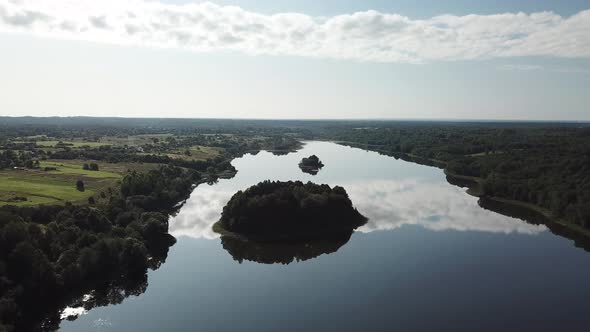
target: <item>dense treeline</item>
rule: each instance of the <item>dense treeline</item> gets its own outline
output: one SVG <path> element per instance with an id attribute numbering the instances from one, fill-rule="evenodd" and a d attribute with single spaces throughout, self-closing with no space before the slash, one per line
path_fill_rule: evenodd
<path id="1" fill-rule="evenodd" d="M 358 227 L 364 224 L 366 220 L 353 206 L 344 188 L 337 186 L 333 188 L 327 185 L 319 185 L 309 182 L 305 184 L 299 181 L 279 182 L 264 181 L 245 190 L 234 194 L 223 210 L 220 222 L 222 228 L 228 231 L 238 233 L 257 240 L 271 241 L 294 240 L 304 240 L 349 234 Z"/>
<path id="2" fill-rule="evenodd" d="M 32 168 L 39 167 L 39 161 L 35 159 L 33 153 L 24 151 L 18 151 L 18 152 L 11 150 L 6 150 L 4 151 L 0 151 L 0 169 L 11 168 L 15 167 L 24 168 Z"/>
<path id="3" fill-rule="evenodd" d="M 188 197 L 194 183 L 200 179 L 200 173 L 172 166 L 164 166 L 146 173 L 130 173 L 123 179 L 120 192 L 112 194 L 106 203 L 92 206 L 55 206 L 23 207 L 5 206 L 0 209 L 0 321 L 5 325 L 0 325 L 0 330 L 32 328 L 31 324 L 42 318 L 48 306 L 65 301 L 64 294 L 73 294 L 74 290 L 86 289 L 109 278 L 135 278 L 145 274 L 148 267 L 155 268 L 175 239 L 168 234 L 168 215 L 178 203 Z"/>
<path id="4" fill-rule="evenodd" d="M 482 126 L 490 128 L 531 128 L 566 127 L 570 128 L 589 127 L 589 123 L 511 122 L 484 122 L 420 121 L 342 120 L 276 120 L 188 119 L 136 118 L 50 117 L 0 117 L 0 131 L 10 136 L 17 137 L 44 135 L 55 137 L 84 137 L 113 136 L 121 134 L 128 135 L 171 133 L 182 135 L 193 134 L 197 132 L 215 134 L 226 132 L 249 134 L 253 132 L 262 133 L 266 135 L 274 135 L 295 134 L 306 137 L 314 135 L 321 131 L 362 128 L 386 128 L 448 126 L 477 128 Z"/>
<path id="5" fill-rule="evenodd" d="M 85 137 L 91 141 L 103 136 L 120 136 L 158 134 L 191 135 L 198 134 L 209 134 L 230 133 L 238 135 L 259 135 L 283 138 L 288 129 L 292 129 L 300 133 L 309 131 L 310 121 L 260 120 L 203 119 L 191 119 L 115 118 L 71 117 L 60 118 L 56 117 L 51 118 L 31 117 L 0 117 L 0 143 L 3 137 L 19 137 L 42 136 L 54 137 L 62 139 Z"/>
<path id="6" fill-rule="evenodd" d="M 590 229 L 590 144 L 590 129 L 565 127 L 547 128 L 521 128 L 516 125 L 512 128 L 454 126 L 369 128 L 350 130 L 334 130 L 324 135 L 343 142 L 392 155 L 424 158 L 446 166 L 451 173 L 482 178 L 482 195 L 499 197 L 531 204 L 549 210 L 555 216 L 574 224 Z"/>

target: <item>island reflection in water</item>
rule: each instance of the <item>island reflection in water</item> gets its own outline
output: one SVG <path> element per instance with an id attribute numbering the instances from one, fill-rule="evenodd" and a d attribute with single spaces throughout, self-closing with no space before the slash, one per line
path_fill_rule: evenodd
<path id="1" fill-rule="evenodd" d="M 259 242 L 244 240 L 231 236 L 221 236 L 221 243 L 224 249 L 232 256 L 234 260 L 241 263 L 245 260 L 265 264 L 289 264 L 295 262 L 300 262 L 315 258 L 323 254 L 335 253 L 338 249 L 348 242 L 353 232 L 350 232 L 347 236 L 343 236 L 339 239 L 318 240 L 292 243 L 273 243 Z"/>

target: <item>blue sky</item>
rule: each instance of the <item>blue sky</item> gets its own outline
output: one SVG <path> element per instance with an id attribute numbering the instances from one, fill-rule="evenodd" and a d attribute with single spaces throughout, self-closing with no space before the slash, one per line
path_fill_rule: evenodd
<path id="1" fill-rule="evenodd" d="M 282 1 L 224 0 L 206 4 L 182 0 L 151 1 L 152 7 L 141 1 L 82 0 L 71 6 L 64 0 L 49 2 L 0 0 L 0 43 L 3 47 L 0 71 L 0 115 L 70 116 L 77 115 L 149 117 L 292 118 L 482 119 L 557 120 L 590 120 L 590 10 L 590 1 L 321 1 Z"/>

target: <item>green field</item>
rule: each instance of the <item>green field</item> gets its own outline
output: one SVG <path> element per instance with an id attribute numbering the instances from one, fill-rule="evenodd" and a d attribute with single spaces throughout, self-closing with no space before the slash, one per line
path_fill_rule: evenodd
<path id="1" fill-rule="evenodd" d="M 115 173 L 101 170 L 97 171 L 84 170 L 82 167 L 83 163 L 69 163 L 49 161 L 41 161 L 40 164 L 41 168 L 50 167 L 56 168 L 56 171 L 50 171 L 47 173 L 73 174 L 82 175 L 86 177 L 97 178 L 120 178 L 122 175 Z"/>
<path id="2" fill-rule="evenodd" d="M 159 164 L 133 163 L 119 163 L 115 164 L 84 160 L 48 160 L 40 162 L 40 169 L 32 170 L 11 170 L 0 171 L 0 206 L 7 205 L 28 206 L 42 204 L 62 204 L 68 201 L 75 203 L 86 203 L 89 197 L 94 196 L 95 200 L 100 201 L 100 192 L 107 191 L 109 187 L 113 190 L 118 190 L 119 182 L 128 171 L 137 171 L 142 172 L 157 168 Z M 99 171 L 84 170 L 82 164 L 96 162 L 99 166 Z M 85 184 L 85 192 L 80 192 L 75 187 L 76 180 L 82 180 Z M 56 170 L 44 171 L 45 167 L 57 168 Z M 18 199 L 26 197 L 25 201 Z"/>
<path id="3" fill-rule="evenodd" d="M 98 163 L 100 171 L 98 173 L 113 173 L 120 177 L 130 171 L 136 171 L 140 172 L 158 168 L 159 164 L 130 162 L 108 163 L 99 161 L 87 160 L 73 160 L 51 159 L 46 161 L 42 161 L 40 165 L 46 165 L 45 162 L 50 167 L 56 167 L 49 164 L 59 165 L 57 166 L 64 165 L 64 168 L 69 168 L 70 172 L 77 172 L 77 170 L 88 172 L 90 177 L 104 177 L 99 174 L 95 171 L 84 171 L 82 167 L 84 163 Z M 105 176 L 110 177 L 112 176 Z"/>
<path id="4" fill-rule="evenodd" d="M 89 197 L 93 196 L 98 199 L 96 194 L 106 190 L 109 186 L 115 189 L 125 170 L 125 165 L 118 165 L 114 167 L 106 167 L 106 170 L 96 171 L 82 170 L 84 161 L 44 161 L 40 163 L 41 170 L 9 170 L 0 172 L 0 205 L 15 205 L 62 204 L 66 202 L 85 203 Z M 75 185 L 77 180 L 81 180 L 86 184 L 83 192 L 77 190 Z M 57 170 L 47 171 L 42 171 L 46 167 L 55 167 Z"/>
<path id="5" fill-rule="evenodd" d="M 0 173 L 0 205 L 4 205 L 8 204 L 15 205 L 26 205 L 49 204 L 62 203 L 66 201 L 83 201 L 89 197 L 94 195 L 95 191 L 91 189 L 86 185 L 87 189 L 83 192 L 77 190 L 75 186 L 75 180 L 64 178 L 57 178 L 39 175 L 26 174 L 28 171 L 16 171 L 14 172 L 4 172 Z M 11 201 L 17 197 L 23 197 L 27 199 L 26 201 Z"/>

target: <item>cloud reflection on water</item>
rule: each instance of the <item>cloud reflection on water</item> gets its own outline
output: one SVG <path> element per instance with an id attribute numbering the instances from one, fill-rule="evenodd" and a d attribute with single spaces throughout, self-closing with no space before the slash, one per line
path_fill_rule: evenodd
<path id="1" fill-rule="evenodd" d="M 417 225 L 433 231 L 453 230 L 458 231 L 479 231 L 495 233 L 505 233 L 537 234 L 546 230 L 546 226 L 528 224 L 521 220 L 508 217 L 483 209 L 477 203 L 477 198 L 466 194 L 464 189 L 444 183 L 421 183 L 414 181 L 391 181 L 387 180 L 353 184 L 345 187 L 358 210 L 369 218 L 369 222 L 358 230 L 362 232 L 370 232 L 378 230 L 390 230 L 398 228 L 404 225 Z"/>
<path id="2" fill-rule="evenodd" d="M 222 210 L 229 200 L 235 191 L 224 190 L 215 188 L 215 185 L 209 185 L 203 184 L 198 187 L 195 190 L 177 215 L 170 220 L 169 231 L 174 237 L 187 236 L 197 238 L 215 239 L 220 236 L 211 229 L 213 224 L 220 219 Z"/>
<path id="3" fill-rule="evenodd" d="M 461 231 L 478 231 L 496 233 L 505 233 L 537 234 L 546 231 L 546 226 L 528 224 L 523 221 L 498 214 L 481 208 L 477 203 L 477 198 L 468 195 L 460 188 L 444 183 L 421 182 L 415 179 L 392 180 L 388 179 L 353 182 L 340 184 L 347 190 L 353 203 L 362 214 L 369 218 L 368 224 L 357 230 L 366 233 L 382 230 L 392 230 L 405 225 L 418 225 L 426 229 L 436 231 L 452 230 Z M 219 220 L 223 207 L 237 190 L 222 188 L 217 186 L 201 185 L 196 189 L 179 214 L 170 221 L 170 232 L 175 236 L 186 236 L 197 238 L 213 239 L 220 237 L 210 229 L 212 224 Z"/>

